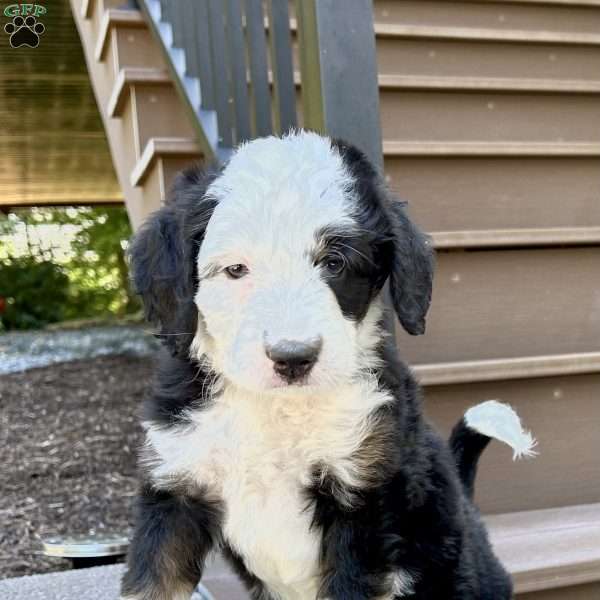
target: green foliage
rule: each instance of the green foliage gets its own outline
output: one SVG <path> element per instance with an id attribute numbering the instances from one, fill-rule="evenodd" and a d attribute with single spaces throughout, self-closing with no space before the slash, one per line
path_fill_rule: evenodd
<path id="1" fill-rule="evenodd" d="M 0 268 L 0 329 L 25 329 L 41 327 L 64 319 L 69 293 L 69 278 L 60 266 L 48 261 L 30 256 L 24 256 L 5 261 Z"/>
<path id="2" fill-rule="evenodd" d="M 27 239 L 27 252 L 17 260 L 11 256 L 0 264 L 0 297 L 6 296 L 7 277 L 25 280 L 31 275 L 16 273 L 20 269 L 38 273 L 37 265 L 53 265 L 66 280 L 54 278 L 45 288 L 45 294 L 57 298 L 62 310 L 53 312 L 50 320 L 21 318 L 19 322 L 30 323 L 32 327 L 62 319 L 75 319 L 127 314 L 139 310 L 138 299 L 132 294 L 129 284 L 125 251 L 131 231 L 127 215 L 123 207 L 37 208 L 15 212 L 0 224 L 0 247 L 2 238 L 18 232 Z M 61 244 L 53 244 L 45 231 L 51 227 L 55 238 L 58 231 Z M 24 293 L 19 295 L 20 301 L 15 300 L 14 310 L 25 310 Z M 17 327 L 12 320 L 4 324 L 7 329 Z"/>

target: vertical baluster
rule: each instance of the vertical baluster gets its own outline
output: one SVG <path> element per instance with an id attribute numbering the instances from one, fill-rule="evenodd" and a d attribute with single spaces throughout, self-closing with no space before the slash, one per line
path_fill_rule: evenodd
<path id="1" fill-rule="evenodd" d="M 185 48 L 185 2 L 181 0 L 170 0 L 168 10 L 169 22 L 171 23 L 173 34 L 173 46 L 177 48 Z"/>
<path id="2" fill-rule="evenodd" d="M 318 33 L 315 2 L 310 1 L 296 0 L 295 4 L 296 10 L 297 30 L 296 34 L 300 61 L 302 114 L 303 126 L 316 131 L 325 132 L 325 120 L 321 84 L 320 58 Z"/>
<path id="3" fill-rule="evenodd" d="M 197 28 L 194 16 L 195 6 L 197 4 L 196 0 L 180 0 L 182 5 L 183 21 L 183 28 L 184 46 L 186 61 L 186 74 L 199 79 L 200 67 L 199 69 L 198 39 Z"/>
<path id="4" fill-rule="evenodd" d="M 242 23 L 241 0 L 227 0 L 227 27 L 232 84 L 235 116 L 236 143 L 248 140 L 251 136 L 248 99 L 248 87 L 246 63 L 246 53 Z"/>
<path id="5" fill-rule="evenodd" d="M 296 0 L 296 10 L 299 30 L 298 35 L 301 56 L 303 113 L 305 126 L 324 132 L 333 137 L 340 137 L 358 146 L 378 168 L 382 166 L 382 151 L 376 55 L 372 0 Z"/>
<path id="6" fill-rule="evenodd" d="M 170 0 L 160 0 L 161 12 L 161 21 L 166 22 L 170 22 L 171 17 L 170 14 Z"/>
<path id="7" fill-rule="evenodd" d="M 212 67 L 215 96 L 215 100 L 218 122 L 220 144 L 230 149 L 233 145 L 233 136 L 231 116 L 230 91 L 230 76 L 226 52 L 225 33 L 224 8 L 222 0 L 208 0 L 209 21 L 211 32 L 211 45 Z"/>
<path id="8" fill-rule="evenodd" d="M 268 0 L 269 12 L 269 38 L 271 54 L 271 63 L 273 76 L 274 110 L 276 129 L 281 133 L 285 132 L 290 128 L 296 126 L 296 97 L 293 70 L 288 0 Z"/>
<path id="9" fill-rule="evenodd" d="M 208 4 L 208 0 L 191 0 L 193 7 L 193 11 L 190 16 L 190 20 L 193 24 L 196 36 L 195 42 L 198 70 L 198 76 L 200 81 L 201 99 L 201 107 L 205 110 L 215 110 L 216 106 L 214 86 L 215 88 L 213 69 L 209 15 Z"/>
<path id="10" fill-rule="evenodd" d="M 262 0 L 245 0 L 246 31 L 250 69 L 251 97 L 256 136 L 266 136 L 272 134 L 272 125 L 270 92 L 268 78 L 268 69 L 267 50 Z"/>

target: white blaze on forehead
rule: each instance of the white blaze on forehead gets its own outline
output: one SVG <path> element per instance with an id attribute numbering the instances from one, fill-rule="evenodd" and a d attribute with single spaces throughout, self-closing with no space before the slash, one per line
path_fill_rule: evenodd
<path id="1" fill-rule="evenodd" d="M 355 218 L 358 199 L 354 190 L 355 182 L 338 151 L 327 138 L 308 132 L 297 132 L 282 138 L 271 137 L 255 140 L 241 146 L 219 176 L 207 190 L 207 195 L 217 200 L 216 207 L 207 227 L 198 256 L 199 283 L 195 299 L 201 317 L 192 350 L 194 356 L 205 355 L 215 371 L 244 388 L 256 390 L 272 389 L 280 383 L 265 352 L 265 344 L 274 344 L 282 340 L 306 341 L 318 339 L 323 341 L 317 364 L 311 372 L 309 385 L 330 385 L 354 377 L 362 365 L 371 362 L 361 356 L 372 353 L 360 344 L 356 323 L 342 313 L 334 292 L 322 275 L 322 266 L 314 262 L 323 249 L 316 234 L 325 229 L 343 230 L 344 235 L 359 232 Z M 249 273 L 238 281 L 232 281 L 221 272 L 222 268 L 239 263 L 247 265 Z"/>
<path id="2" fill-rule="evenodd" d="M 353 181 L 336 149 L 332 148 L 330 140 L 310 132 L 297 132 L 283 138 L 271 137 L 258 139 L 240 146 L 222 173 L 208 189 L 208 195 L 219 201 L 208 226 L 199 257 L 200 267 L 207 261 L 230 252 L 254 252 L 257 248 L 264 251 L 285 248 L 298 251 L 308 251 L 317 231 L 325 226 L 353 227 L 352 189 Z"/>

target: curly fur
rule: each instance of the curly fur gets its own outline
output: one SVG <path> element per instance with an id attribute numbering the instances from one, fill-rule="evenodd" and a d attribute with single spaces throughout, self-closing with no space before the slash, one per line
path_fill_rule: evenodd
<path id="1" fill-rule="evenodd" d="M 142 451 L 143 487 L 141 491 L 136 530 L 123 583 L 124 597 L 151 600 L 172 600 L 187 595 L 200 578 L 206 554 L 221 548 L 255 600 L 361 600 L 406 598 L 416 600 L 508 600 L 512 594 L 510 579 L 492 552 L 487 534 L 471 499 L 477 458 L 490 438 L 459 428 L 451 449 L 422 418 L 419 387 L 383 331 L 382 287 L 389 278 L 393 307 L 403 327 L 411 334 L 423 334 L 431 295 L 434 260 L 430 242 L 410 220 L 404 206 L 390 197 L 379 175 L 357 148 L 310 133 L 300 131 L 283 138 L 268 138 L 244 144 L 222 171 L 206 173 L 191 169 L 177 180 L 170 203 L 152 216 L 136 236 L 131 252 L 133 282 L 166 348 L 159 367 L 155 391 L 145 410 L 146 444 Z M 280 382 L 273 374 L 263 343 L 302 338 L 321 338 L 323 348 L 312 371 L 299 383 Z M 246 276 L 232 281 L 225 268 L 239 263 L 246 265 Z"/>

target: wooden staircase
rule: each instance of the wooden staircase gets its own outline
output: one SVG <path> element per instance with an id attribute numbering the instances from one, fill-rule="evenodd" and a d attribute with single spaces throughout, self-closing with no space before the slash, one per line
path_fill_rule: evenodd
<path id="1" fill-rule="evenodd" d="M 399 348 L 424 385 L 427 413 L 446 435 L 467 407 L 493 397 L 513 405 L 539 440 L 539 458 L 513 463 L 509 449 L 493 444 L 483 457 L 478 478 L 477 502 L 487 517 L 498 553 L 513 572 L 519 600 L 600 599 L 600 0 L 484 0 L 478 1 L 376 0 L 374 5 L 385 171 L 389 185 L 409 203 L 416 220 L 432 235 L 438 251 L 438 265 L 427 335 L 416 340 L 398 331 Z M 71 0 L 118 176 L 134 227 L 163 201 L 175 173 L 187 163 L 202 159 L 195 123 L 178 94 L 159 45 L 139 10 L 122 9 L 123 0 Z"/>
<path id="2" fill-rule="evenodd" d="M 185 166 L 201 158 L 192 119 L 182 109 L 182 104 L 171 79 L 162 53 L 139 10 L 128 8 L 126 0 L 71 0 L 72 9 L 82 42 L 99 109 L 104 122 L 117 176 L 125 196 L 127 209 L 135 229 L 150 212 L 158 208 L 165 199 L 174 175 Z"/>

